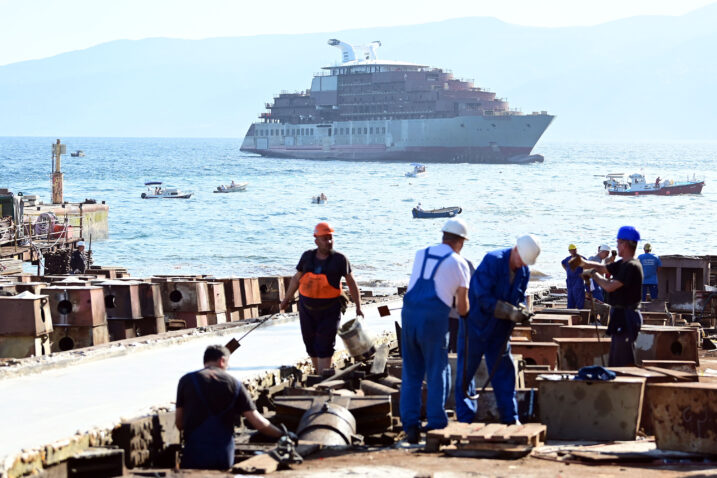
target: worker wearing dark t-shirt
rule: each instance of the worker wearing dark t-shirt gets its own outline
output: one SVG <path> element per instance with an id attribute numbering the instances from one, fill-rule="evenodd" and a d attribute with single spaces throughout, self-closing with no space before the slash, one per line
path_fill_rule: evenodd
<path id="1" fill-rule="evenodd" d="M 230 354 L 226 346 L 214 345 L 207 348 L 204 355 L 204 369 L 186 374 L 180 379 L 177 391 L 175 424 L 183 432 L 184 444 L 181 467 L 192 469 L 212 469 L 225 470 L 231 468 L 234 462 L 234 424 L 235 414 L 243 415 L 256 430 L 269 437 L 281 437 L 282 431 L 267 420 L 259 413 L 244 386 L 226 371 Z"/>
<path id="2" fill-rule="evenodd" d="M 642 267 L 639 260 L 634 257 L 637 244 L 640 239 L 639 233 L 634 227 L 624 226 L 619 229 L 617 237 L 617 249 L 621 260 L 605 265 L 596 262 L 582 261 L 576 261 L 570 265 L 580 265 L 586 270 L 584 274 L 588 275 L 594 279 L 597 284 L 609 293 L 607 300 L 611 307 L 610 319 L 607 332 L 612 338 L 611 343 L 608 366 L 618 367 L 635 365 L 634 341 L 636 340 L 642 324 L 642 318 L 637 309 L 640 303 L 643 277 Z M 602 275 L 607 273 L 612 274 L 611 278 L 607 279 Z"/>
<path id="3" fill-rule="evenodd" d="M 320 375 L 323 370 L 330 368 L 341 314 L 341 278 L 345 277 L 352 299 L 356 306 L 356 314 L 362 316 L 359 291 L 351 272 L 351 266 L 346 256 L 333 250 L 333 229 L 325 222 L 320 222 L 314 229 L 316 249 L 304 251 L 296 268 L 297 272 L 292 278 L 284 299 L 279 308 L 284 311 L 297 290 L 299 291 L 299 313 L 302 336 L 308 354 L 311 358 L 315 373 Z"/>

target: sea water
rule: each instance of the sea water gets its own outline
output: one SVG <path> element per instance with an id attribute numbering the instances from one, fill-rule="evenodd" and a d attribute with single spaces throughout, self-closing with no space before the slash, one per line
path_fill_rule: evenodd
<path id="1" fill-rule="evenodd" d="M 411 209 L 420 201 L 424 210 L 459 205 L 471 232 L 462 254 L 477 265 L 487 251 L 512 246 L 517 235 L 531 232 L 541 239 L 543 249 L 532 276 L 558 282 L 565 278 L 560 264 L 571 242 L 577 245 L 579 253 L 590 257 L 603 242 L 615 247 L 616 229 L 625 224 L 634 225 L 657 254 L 717 254 L 717 143 L 643 143 L 639 144 L 541 143 L 534 152 L 546 156 L 543 164 L 518 165 L 428 164 L 426 178 L 405 178 L 410 166 L 404 163 L 325 161 L 264 158 L 239 152 L 241 139 L 62 138 L 68 151 L 85 150 L 86 157 L 63 156 L 64 191 L 67 202 L 91 198 L 109 203 L 109 239 L 91 241 L 95 264 L 127 267 L 133 276 L 204 273 L 219 276 L 259 276 L 292 274 L 303 250 L 314 247 L 312 234 L 315 223 L 327 220 L 335 229 L 335 248 L 347 255 L 359 284 L 380 289 L 407 283 L 416 249 L 440 242 L 443 219 L 412 219 Z M 0 138 L 0 187 L 51 200 L 51 138 Z M 648 181 L 703 177 L 707 183 L 701 195 L 620 197 L 608 195 L 602 185 L 605 174 L 643 172 Z M 190 200 L 141 199 L 146 181 L 160 181 L 194 193 Z M 249 182 L 246 193 L 212 194 L 216 186 L 232 182 Z M 311 198 L 323 192 L 328 198 L 327 204 L 311 204 Z"/>

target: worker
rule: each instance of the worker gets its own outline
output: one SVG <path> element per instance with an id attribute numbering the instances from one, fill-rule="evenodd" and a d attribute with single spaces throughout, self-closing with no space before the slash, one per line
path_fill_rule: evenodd
<path id="1" fill-rule="evenodd" d="M 641 297 L 642 301 L 646 301 L 647 294 L 648 290 L 650 295 L 650 300 L 654 300 L 658 298 L 658 270 L 663 265 L 659 257 L 651 253 L 651 244 L 647 242 L 644 246 L 644 253 L 638 256 L 638 259 L 642 266 L 643 272 L 642 293 Z"/>
<path id="2" fill-rule="evenodd" d="M 572 271 L 567 262 L 577 256 L 577 248 L 574 244 L 570 244 L 568 248 L 570 255 L 564 259 L 561 263 L 567 274 L 566 282 L 567 288 L 567 309 L 582 309 L 584 305 L 585 295 L 585 286 L 581 274 L 583 272 L 581 268 L 577 268 Z M 584 260 L 586 259 L 583 256 L 579 256 Z"/>
<path id="3" fill-rule="evenodd" d="M 85 245 L 84 241 L 78 241 L 76 244 L 76 248 L 73 252 L 71 256 L 70 263 L 70 269 L 72 274 L 84 274 L 87 268 L 87 264 L 88 260 L 87 255 L 85 252 Z"/>
<path id="4" fill-rule="evenodd" d="M 407 442 L 413 444 L 419 443 L 422 399 L 422 385 L 425 376 L 427 384 L 427 397 L 425 406 L 427 422 L 426 430 L 446 428 L 448 422 L 445 407 L 446 398 L 450 390 L 450 369 L 447 350 L 449 337 L 449 313 L 455 296 L 457 312 L 463 317 L 469 310 L 468 301 L 469 267 L 460 254 L 468 235 L 467 225 L 462 219 L 450 219 L 442 226 L 442 243 L 416 252 L 412 272 L 403 302 L 401 339 L 402 367 L 402 379 L 400 399 L 400 415 Z"/>
<path id="5" fill-rule="evenodd" d="M 606 265 L 595 262 L 585 261 L 578 256 L 569 262 L 571 267 L 582 267 L 585 271 L 585 275 L 590 277 L 608 293 L 608 302 L 611 306 L 610 319 L 607 332 L 611 337 L 611 342 L 608 366 L 614 367 L 629 366 L 635 365 L 634 342 L 637 338 L 642 322 L 642 317 L 637 309 L 640 303 L 643 275 L 642 265 L 634 256 L 637 245 L 640 239 L 640 233 L 632 226 L 623 226 L 618 230 L 617 239 L 617 249 L 620 260 Z M 611 273 L 611 278 L 604 278 L 605 273 Z"/>
<path id="6" fill-rule="evenodd" d="M 456 305 L 455 297 L 453 303 L 449 316 L 449 338 L 448 353 L 456 353 L 458 345 L 458 332 L 461 320 Z M 475 267 L 473 263 L 465 257 L 464 259 L 469 267 L 469 277 L 471 277 L 475 271 Z"/>
<path id="7" fill-rule="evenodd" d="M 509 338 L 514 324 L 527 322 L 530 316 L 524 304 L 530 273 L 529 266 L 535 263 L 542 249 L 538 238 L 530 234 L 519 236 L 514 247 L 489 252 L 482 260 L 471 280 L 469 292 L 470 311 L 466 320 L 462 320 L 459 332 L 456 382 L 454 387 L 457 421 L 471 423 L 477 413 L 477 401 L 466 397 L 466 387 L 469 395 L 475 395 L 475 385 L 472 379 L 479 367 L 484 354 L 487 367 L 493 375 L 491 381 L 501 421 L 506 424 L 519 424 L 515 391 L 515 369 L 510 349 Z M 464 387 L 464 377 L 471 378 L 468 386 Z M 468 349 L 464 348 L 467 333 Z"/>
<path id="8" fill-rule="evenodd" d="M 598 251 L 596 255 L 590 257 L 588 260 L 594 262 L 605 264 L 610 254 L 610 245 L 604 244 L 599 246 Z M 591 280 L 591 291 L 593 298 L 603 302 L 605 301 L 605 296 L 601 287 Z"/>
<path id="9" fill-rule="evenodd" d="M 277 438 L 283 435 L 282 430 L 272 424 L 257 411 L 256 407 L 244 386 L 235 378 L 226 372 L 230 355 L 229 349 L 220 345 L 209 345 L 204 353 L 204 368 L 184 375 L 179 381 L 177 390 L 175 423 L 178 429 L 183 432 L 184 444 L 181 467 L 191 469 L 208 469 L 227 470 L 233 466 L 235 449 L 234 440 L 234 420 L 236 414 L 240 414 L 262 435 L 273 438 Z M 295 440 L 295 435 L 291 434 L 291 438 Z"/>
<path id="10" fill-rule="evenodd" d="M 346 308 L 347 301 L 341 290 L 341 281 L 344 276 L 352 299 L 356 307 L 356 316 L 363 316 L 359 291 L 349 261 L 345 255 L 333 249 L 333 230 L 327 222 L 319 222 L 314 229 L 315 244 L 318 248 L 305 251 L 301 257 L 284 299 L 280 305 L 280 310 L 286 310 L 298 288 L 299 294 L 299 314 L 301 331 L 306 350 L 311 359 L 316 374 L 321 375 L 323 370 L 331 368 L 337 331 L 342 311 Z"/>

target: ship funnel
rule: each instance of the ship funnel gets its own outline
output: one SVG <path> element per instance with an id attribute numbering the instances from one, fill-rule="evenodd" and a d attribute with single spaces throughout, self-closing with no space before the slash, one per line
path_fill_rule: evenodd
<path id="1" fill-rule="evenodd" d="M 367 45 L 351 45 L 336 39 L 329 39 L 328 44 L 342 50 L 342 63 L 344 63 L 357 60 L 357 53 L 359 60 L 377 60 L 376 50 L 381 46 L 381 41 L 374 41 Z"/>

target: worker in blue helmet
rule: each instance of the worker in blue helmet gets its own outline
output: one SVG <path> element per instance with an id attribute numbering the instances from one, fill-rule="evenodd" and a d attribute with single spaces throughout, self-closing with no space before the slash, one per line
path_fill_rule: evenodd
<path id="1" fill-rule="evenodd" d="M 636 365 L 634 344 L 642 324 L 642 317 L 637 309 L 641 299 L 643 272 L 641 262 L 634 256 L 640 237 L 639 233 L 633 226 L 624 226 L 619 229 L 617 236 L 617 249 L 620 260 L 606 265 L 590 261 L 585 261 L 578 257 L 570 261 L 570 266 L 574 268 L 579 266 L 585 269 L 584 275 L 591 278 L 608 293 L 608 302 L 611 306 L 610 320 L 607 332 L 612 338 L 611 343 L 608 366 L 615 367 Z M 612 277 L 608 279 L 603 276 L 608 272 Z"/>
<path id="2" fill-rule="evenodd" d="M 584 260 L 586 258 L 577 253 L 577 248 L 574 244 L 570 244 L 568 248 L 569 254 L 561 263 L 567 274 L 566 282 L 567 290 L 567 307 L 570 309 L 581 309 L 584 307 L 585 295 L 585 288 L 584 281 L 581 276 L 583 269 L 579 267 L 573 268 L 568 267 L 568 262 L 578 256 Z"/>

